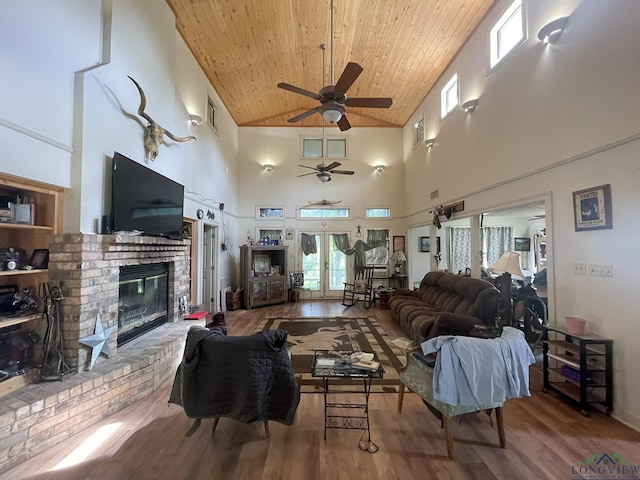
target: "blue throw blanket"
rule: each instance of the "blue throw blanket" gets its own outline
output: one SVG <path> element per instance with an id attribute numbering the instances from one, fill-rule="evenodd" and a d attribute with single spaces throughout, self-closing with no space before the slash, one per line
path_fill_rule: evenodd
<path id="1" fill-rule="evenodd" d="M 433 377 L 433 397 L 443 403 L 454 405 L 474 406 L 501 403 L 508 399 L 529 396 L 529 366 L 536 362 L 521 330 L 510 327 L 504 327 L 502 336 L 494 339 L 483 339 L 470 337 L 449 335 L 436 337 L 422 343 L 423 354 L 438 352 Z"/>

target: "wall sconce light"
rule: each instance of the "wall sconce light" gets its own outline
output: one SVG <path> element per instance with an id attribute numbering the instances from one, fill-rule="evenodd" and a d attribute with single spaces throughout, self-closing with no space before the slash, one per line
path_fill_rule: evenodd
<path id="1" fill-rule="evenodd" d="M 563 32 L 569 19 L 569 15 L 564 17 L 560 17 L 548 23 L 539 30 L 538 35 L 539 40 L 545 43 L 555 43 L 559 39 Z"/>
<path id="2" fill-rule="evenodd" d="M 386 167 L 382 164 L 378 164 L 380 165 L 375 165 L 374 168 L 376 173 L 380 173 L 384 171 Z"/>
<path id="3" fill-rule="evenodd" d="M 269 172 L 270 172 L 274 169 L 274 165 L 272 164 L 264 164 L 263 167 L 264 171 Z"/>
<path id="4" fill-rule="evenodd" d="M 189 119 L 192 125 L 195 126 L 199 126 L 202 122 L 203 121 L 202 117 L 196 114 L 190 114 L 189 117 Z"/>
<path id="5" fill-rule="evenodd" d="M 436 139 L 434 138 L 424 139 L 424 144 L 430 149 L 434 146 L 435 142 Z"/>
<path id="6" fill-rule="evenodd" d="M 465 112 L 469 113 L 473 112 L 476 108 L 478 103 L 478 99 L 472 99 L 465 102 L 461 105 L 461 107 Z"/>

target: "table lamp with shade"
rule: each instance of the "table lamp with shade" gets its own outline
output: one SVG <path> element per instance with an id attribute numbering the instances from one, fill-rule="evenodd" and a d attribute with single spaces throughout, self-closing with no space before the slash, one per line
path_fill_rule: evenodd
<path id="1" fill-rule="evenodd" d="M 500 279 L 500 289 L 501 293 L 498 308 L 503 325 L 510 325 L 512 320 L 511 297 L 511 290 L 512 278 L 519 280 L 525 280 L 525 275 L 520 268 L 520 257 L 519 253 L 512 251 L 506 251 L 496 262 L 489 267 L 489 270 L 493 272 L 502 272 Z"/>

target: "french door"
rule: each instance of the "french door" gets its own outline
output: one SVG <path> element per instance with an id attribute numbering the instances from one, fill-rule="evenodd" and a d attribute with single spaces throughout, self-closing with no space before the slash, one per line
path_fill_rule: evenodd
<path id="1" fill-rule="evenodd" d="M 304 287 L 310 289 L 313 293 L 314 298 L 341 298 L 344 288 L 344 284 L 347 280 L 347 256 L 335 248 L 335 244 L 333 240 L 333 235 L 341 232 L 309 232 L 306 234 L 315 236 L 317 248 L 317 253 L 306 255 L 300 251 L 302 270 L 304 274 Z"/>

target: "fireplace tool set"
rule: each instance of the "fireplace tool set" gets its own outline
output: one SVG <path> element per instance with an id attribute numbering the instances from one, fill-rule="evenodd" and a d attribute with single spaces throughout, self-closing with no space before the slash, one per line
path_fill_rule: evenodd
<path id="1" fill-rule="evenodd" d="M 46 320 L 47 326 L 44 341 L 44 352 L 40 377 L 38 381 L 61 381 L 65 375 L 71 374 L 72 371 L 65 361 L 64 356 L 64 338 L 61 323 L 60 305 L 64 297 L 59 287 L 55 286 L 51 287 L 47 282 L 40 285 L 40 294 L 44 301 L 43 316 Z"/>

